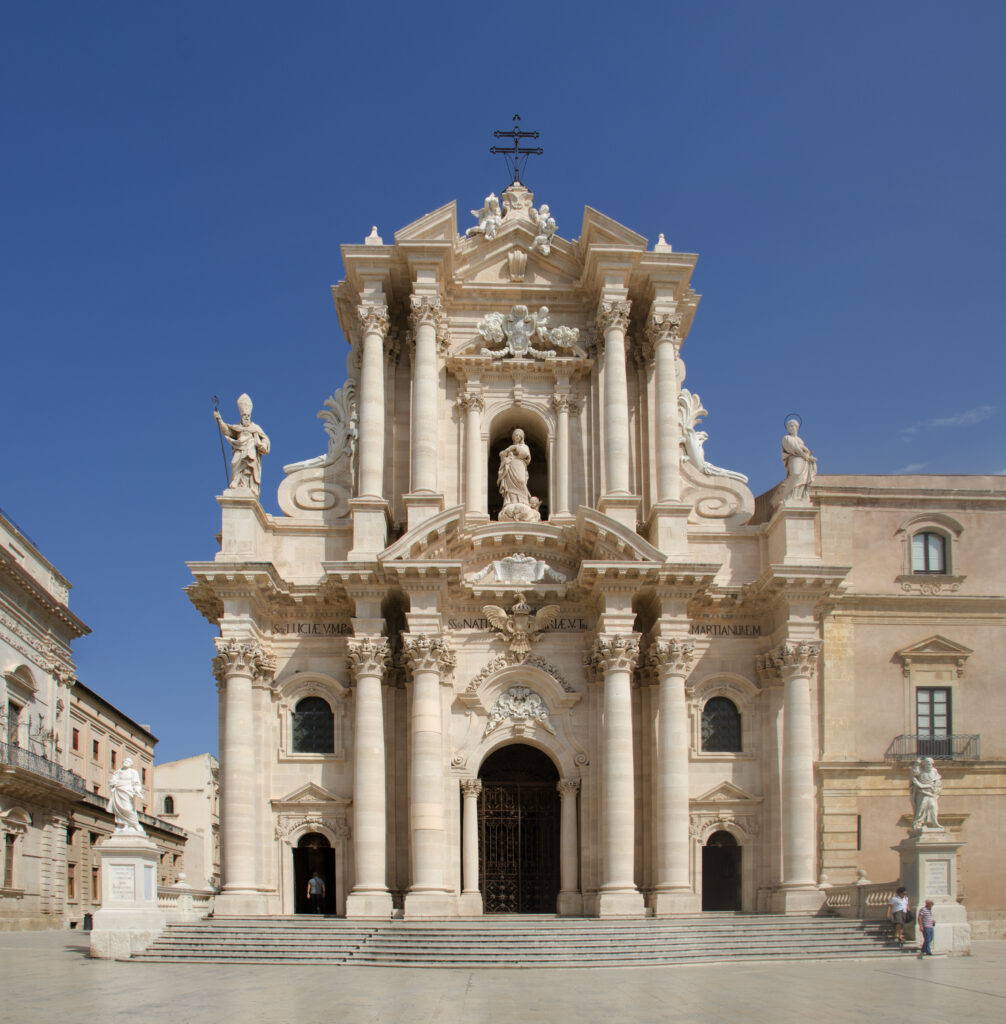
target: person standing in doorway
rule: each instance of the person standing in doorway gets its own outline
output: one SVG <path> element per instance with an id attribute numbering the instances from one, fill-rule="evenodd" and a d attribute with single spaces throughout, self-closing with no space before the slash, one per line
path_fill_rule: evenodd
<path id="1" fill-rule="evenodd" d="M 888 918 L 892 921 L 894 929 L 894 939 L 899 943 L 904 943 L 904 925 L 909 922 L 909 902 L 906 887 L 898 887 L 889 902 L 888 913 Z"/>
<path id="2" fill-rule="evenodd" d="M 927 899 L 923 907 L 921 907 L 918 913 L 918 925 L 922 930 L 924 941 L 919 956 L 933 955 L 932 950 L 932 945 L 934 934 L 934 916 L 932 912 L 933 903 L 933 899 Z"/>
<path id="3" fill-rule="evenodd" d="M 326 892 L 325 884 L 318 871 L 316 871 L 309 880 L 307 886 L 307 895 L 310 901 L 312 912 L 321 914 L 323 911 L 323 905 Z"/>

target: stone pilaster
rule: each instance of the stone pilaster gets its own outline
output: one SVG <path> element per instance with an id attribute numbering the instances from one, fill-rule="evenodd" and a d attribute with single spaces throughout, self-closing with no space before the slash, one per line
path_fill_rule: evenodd
<path id="1" fill-rule="evenodd" d="M 392 899 L 386 884 L 386 846 L 387 838 L 384 720 L 383 712 L 382 683 L 389 656 L 389 642 L 385 637 L 366 637 L 348 641 L 348 663 L 356 684 L 353 793 L 355 883 L 346 900 L 346 917 L 388 919 L 392 909 Z"/>
<path id="2" fill-rule="evenodd" d="M 639 653 L 639 638 L 634 634 L 628 637 L 618 635 L 597 637 L 593 652 L 594 667 L 603 677 L 602 788 L 602 879 L 599 897 L 598 912 L 601 917 L 640 917 L 644 911 L 644 901 L 634 882 L 635 823 L 634 806 L 634 768 L 631 689 L 631 678 Z"/>
<path id="3" fill-rule="evenodd" d="M 439 382 L 438 343 L 446 338 L 446 320 L 439 296 L 413 294 L 410 299 L 412 323 L 415 341 L 413 368 L 413 382 L 411 432 L 411 494 L 404 496 L 408 514 L 408 528 L 412 529 L 442 509 L 443 499 L 438 493 L 438 464 Z"/>
<path id="4" fill-rule="evenodd" d="M 656 423 L 657 501 L 662 502 L 679 502 L 681 497 L 680 468 L 678 394 L 675 360 L 680 343 L 679 333 L 681 318 L 670 313 L 651 312 L 646 325 L 647 338 L 653 348 L 656 379 Z"/>
<path id="5" fill-rule="evenodd" d="M 556 443 L 554 464 L 555 494 L 555 503 L 554 516 L 570 516 L 570 461 L 569 438 L 569 414 L 576 409 L 575 402 L 568 393 L 558 392 L 551 397 L 557 415 Z"/>
<path id="6" fill-rule="evenodd" d="M 445 884 L 445 841 L 443 767 L 443 724 L 440 693 L 441 681 L 450 681 L 455 664 L 455 655 L 443 637 L 419 634 L 404 636 L 405 654 L 412 671 L 411 752 L 409 780 L 412 883 L 405 899 L 405 916 L 442 916 L 447 912 L 448 900 Z"/>
<path id="7" fill-rule="evenodd" d="M 221 743 L 221 855 L 222 891 L 215 901 L 215 913 L 223 916 L 264 913 L 265 901 L 260 882 L 256 875 L 256 848 L 261 836 L 260 812 L 255 795 L 256 764 L 254 742 L 254 718 L 253 685 L 268 682 L 275 673 L 275 658 L 265 646 L 254 640 L 219 637 L 215 642 L 219 653 L 213 660 L 213 670 L 221 689 L 224 709 Z"/>
<path id="8" fill-rule="evenodd" d="M 360 305 L 357 310 L 362 339 L 361 375 L 359 393 L 360 418 L 359 441 L 359 495 L 365 497 L 383 497 L 385 426 L 385 388 L 384 343 L 390 324 L 386 305 Z"/>
<path id="9" fill-rule="evenodd" d="M 460 911 L 464 914 L 481 914 L 483 910 L 482 897 L 479 886 L 478 802 L 482 789 L 482 781 L 477 779 L 463 779 L 460 784 L 463 798 L 462 849 L 463 888 Z"/>
<path id="10" fill-rule="evenodd" d="M 483 505 L 483 478 L 486 473 L 486 464 L 482 448 L 481 425 L 481 415 L 485 407 L 485 401 L 481 390 L 469 384 L 458 396 L 457 402 L 465 415 L 465 441 L 466 461 L 465 502 L 466 512 L 469 517 L 483 517 L 488 519 L 488 515 Z"/>
<path id="11" fill-rule="evenodd" d="M 597 310 L 597 323 L 604 336 L 605 364 L 604 405 L 606 494 L 629 494 L 629 441 L 625 338 L 629 320 L 630 304 L 629 300 L 614 300 L 602 299 Z"/>
<path id="12" fill-rule="evenodd" d="M 694 643 L 688 639 L 671 638 L 654 641 L 650 646 L 648 660 L 659 681 L 657 756 L 657 790 L 656 869 L 652 908 L 656 916 L 698 912 L 699 901 L 690 884 L 689 841 L 689 731 L 685 684 L 694 658 Z"/>
<path id="13" fill-rule="evenodd" d="M 817 839 L 815 805 L 813 733 L 811 716 L 810 683 L 815 673 L 821 647 L 819 643 L 787 641 L 759 658 L 758 669 L 764 679 L 781 682 L 783 687 L 783 731 L 781 765 L 782 791 L 782 881 L 774 909 L 786 912 L 812 912 L 820 907 L 821 895 L 816 886 Z"/>
<path id="14" fill-rule="evenodd" d="M 563 779 L 556 784 L 561 800 L 560 835 L 560 891 L 558 897 L 557 912 L 562 916 L 578 916 L 583 913 L 582 895 L 580 890 L 578 864 L 579 860 L 577 803 L 580 786 L 580 779 Z"/>

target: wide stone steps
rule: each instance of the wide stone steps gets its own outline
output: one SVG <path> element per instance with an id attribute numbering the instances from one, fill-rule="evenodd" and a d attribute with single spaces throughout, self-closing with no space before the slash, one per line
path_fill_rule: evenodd
<path id="1" fill-rule="evenodd" d="M 852 920 L 761 915 L 706 915 L 670 919 L 630 921 L 605 921 L 537 916 L 520 916 L 434 922 L 395 921 L 377 924 L 314 917 L 230 918 L 171 924 L 147 951 L 131 959 L 146 962 L 290 964 L 464 968 L 652 966 L 723 961 L 854 958 L 902 955 L 885 925 Z"/>

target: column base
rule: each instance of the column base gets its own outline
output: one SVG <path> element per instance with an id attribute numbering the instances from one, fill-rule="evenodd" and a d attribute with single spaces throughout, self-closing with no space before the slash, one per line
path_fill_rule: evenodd
<path id="1" fill-rule="evenodd" d="M 770 912 L 779 914 L 806 915 L 816 914 L 822 907 L 826 897 L 817 887 L 811 884 L 803 885 L 779 886 L 772 894 L 770 900 Z"/>
<path id="2" fill-rule="evenodd" d="M 696 914 L 701 911 L 701 901 L 699 895 L 687 889 L 669 889 L 667 890 L 656 890 L 650 894 L 649 907 L 654 917 L 661 917 Z"/>
<path id="3" fill-rule="evenodd" d="M 348 556 L 349 560 L 365 560 L 374 558 L 387 547 L 388 530 L 390 522 L 390 506 L 385 499 L 377 497 L 350 498 L 349 505 L 353 523 L 353 545 Z"/>
<path id="4" fill-rule="evenodd" d="M 455 916 L 454 907 L 451 900 L 451 896 L 444 891 L 407 892 L 404 899 L 404 911 L 403 915 L 405 919 L 444 918 Z"/>
<path id="5" fill-rule="evenodd" d="M 444 495 L 430 492 L 403 494 L 403 501 L 407 514 L 407 531 L 411 531 L 444 510 Z"/>
<path id="6" fill-rule="evenodd" d="M 268 901 L 266 894 L 249 890 L 240 890 L 229 892 L 225 890 L 214 897 L 213 912 L 213 917 L 240 916 L 262 916 L 269 914 Z"/>
<path id="7" fill-rule="evenodd" d="M 467 891 L 461 894 L 456 903 L 456 913 L 460 916 L 466 917 L 482 916 L 484 912 L 483 901 L 480 891 L 471 892 Z"/>
<path id="8" fill-rule="evenodd" d="M 560 916 L 577 917 L 583 916 L 584 911 L 582 893 L 575 891 L 561 891 L 558 896 L 557 901 L 557 913 Z"/>
<path id="9" fill-rule="evenodd" d="M 350 892 L 346 898 L 346 904 L 345 915 L 347 919 L 377 919 L 388 920 L 392 917 L 393 905 L 391 894 L 386 890 L 369 890 L 371 891 Z"/>
<path id="10" fill-rule="evenodd" d="M 641 918 L 646 916 L 646 911 L 644 897 L 638 890 L 630 889 L 619 889 L 608 891 L 601 891 L 598 895 L 597 914 L 598 918 Z"/>
<path id="11" fill-rule="evenodd" d="M 599 499 L 597 507 L 599 511 L 618 522 L 634 533 L 637 529 L 641 500 L 638 496 L 630 494 L 606 494 Z"/>

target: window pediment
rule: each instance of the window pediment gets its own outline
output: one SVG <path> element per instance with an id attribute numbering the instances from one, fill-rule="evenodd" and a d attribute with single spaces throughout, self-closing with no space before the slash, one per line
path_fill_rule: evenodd
<path id="1" fill-rule="evenodd" d="M 896 651 L 894 657 L 902 662 L 904 673 L 909 673 L 913 665 L 945 665 L 954 667 L 958 676 L 962 675 L 967 658 L 972 654 L 973 650 L 939 635 L 938 634 Z"/>

